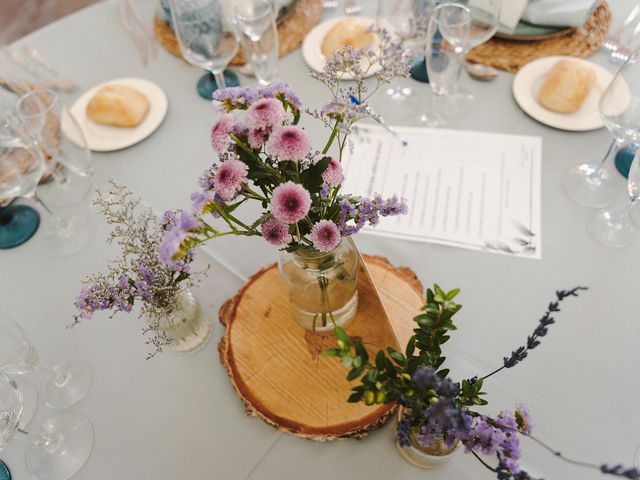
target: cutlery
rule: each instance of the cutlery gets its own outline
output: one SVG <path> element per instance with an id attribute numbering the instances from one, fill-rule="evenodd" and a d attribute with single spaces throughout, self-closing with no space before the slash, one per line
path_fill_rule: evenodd
<path id="1" fill-rule="evenodd" d="M 154 35 L 148 25 L 143 21 L 141 16 L 136 5 L 135 0 L 127 0 L 127 5 L 132 17 L 134 22 L 143 33 L 147 40 L 146 44 L 151 57 L 154 60 L 157 56 L 157 47 Z"/>
<path id="2" fill-rule="evenodd" d="M 24 46 L 22 50 L 29 58 L 49 72 L 54 78 L 56 83 L 60 86 L 62 90 L 71 92 L 77 89 L 78 85 L 70 78 L 63 75 L 56 69 L 35 49 L 29 46 Z"/>
<path id="3" fill-rule="evenodd" d="M 465 67 L 468 73 L 472 78 L 476 80 L 487 81 L 492 80 L 496 78 L 499 72 L 497 69 L 491 66 L 469 62 L 465 60 Z"/>
<path id="4" fill-rule="evenodd" d="M 17 52 L 6 45 L 2 50 L 5 56 L 15 64 L 30 74 L 38 85 L 43 87 L 57 90 L 63 92 L 68 92 L 73 91 L 68 89 L 69 85 L 60 85 L 58 82 L 46 79 L 22 56 Z"/>
<path id="5" fill-rule="evenodd" d="M 357 15 L 361 12 L 362 8 L 359 2 L 359 0 L 345 0 L 345 13 L 348 15 Z"/>

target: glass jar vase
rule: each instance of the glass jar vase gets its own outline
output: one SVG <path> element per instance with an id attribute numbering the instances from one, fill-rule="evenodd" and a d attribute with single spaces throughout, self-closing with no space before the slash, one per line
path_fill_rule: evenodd
<path id="1" fill-rule="evenodd" d="M 399 443 L 397 433 L 398 423 L 403 417 L 405 409 L 399 406 L 396 417 L 396 424 L 394 430 L 394 441 L 400 453 L 405 460 L 415 466 L 424 469 L 431 469 L 436 468 L 448 462 L 454 456 L 460 452 L 463 444 L 459 441 L 452 447 L 448 447 L 442 438 L 438 438 L 427 447 L 422 446 L 417 439 L 417 435 L 413 432 L 409 433 L 410 446 L 404 446 Z"/>
<path id="2" fill-rule="evenodd" d="M 289 290 L 289 298 L 292 312 L 296 320 L 305 330 L 317 334 L 328 334 L 332 332 L 334 325 L 345 327 L 354 319 L 357 312 L 358 296 L 358 251 L 352 239 L 347 236 L 332 252 L 320 252 L 312 248 L 302 249 L 292 253 L 282 252 L 278 261 L 279 270 Z"/>
<path id="3" fill-rule="evenodd" d="M 178 353 L 193 353 L 206 346 L 212 335 L 212 323 L 203 313 L 199 301 L 191 291 L 187 289 L 181 291 L 178 295 L 175 308 L 167 310 L 165 314 L 155 319 L 148 319 L 149 323 L 155 326 L 160 332 L 164 332 L 164 336 L 172 341 L 167 347 Z"/>

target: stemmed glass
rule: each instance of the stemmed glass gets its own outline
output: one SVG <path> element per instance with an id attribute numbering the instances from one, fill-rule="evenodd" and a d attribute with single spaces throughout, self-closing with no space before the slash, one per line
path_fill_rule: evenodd
<path id="1" fill-rule="evenodd" d="M 56 189 L 50 189 L 48 197 L 48 204 L 61 206 L 74 205 L 85 202 L 92 186 L 92 177 L 94 172 L 91 156 L 84 133 L 78 123 L 65 106 L 55 92 L 45 89 L 31 90 L 17 101 L 16 109 L 19 117 L 22 122 L 41 148 L 58 164 L 58 168 L 51 168 L 50 172 L 57 182 Z"/>
<path id="2" fill-rule="evenodd" d="M 90 224 L 80 223 L 73 217 L 62 219 L 55 215 L 38 194 L 36 190 L 45 170 L 44 156 L 40 148 L 15 118 L 5 115 L 0 115 L 0 128 L 2 132 L 0 136 L 12 137 L 17 140 L 10 145 L 0 146 L 0 198 L 30 197 L 36 200 L 49 215 L 53 221 L 53 228 L 44 236 L 43 249 L 51 255 L 69 255 L 82 249 L 92 237 L 93 229 Z"/>
<path id="3" fill-rule="evenodd" d="M 170 0 L 172 24 L 176 34 L 183 57 L 191 64 L 208 70 L 211 74 L 203 76 L 198 82 L 197 88 L 198 92 L 203 98 L 211 100 L 213 93 L 218 89 L 239 85 L 237 76 L 224 70 L 238 51 L 238 42 L 233 24 L 228 17 L 224 0 Z"/>
<path id="4" fill-rule="evenodd" d="M 86 396 L 91 384 L 91 368 L 85 361 L 66 361 L 50 367 L 41 363 L 36 349 L 19 324 L 5 314 L 0 311 L 0 371 L 13 375 L 21 375 L 41 369 L 46 375 L 42 390 L 43 398 L 48 407 L 55 408 L 69 408 Z"/>
<path id="5" fill-rule="evenodd" d="M 606 126 L 612 134 L 614 139 L 600 164 L 584 163 L 573 167 L 564 175 L 562 184 L 565 192 L 572 200 L 581 205 L 589 207 L 604 207 L 613 203 L 618 196 L 618 180 L 607 166 L 610 158 L 614 158 L 619 150 L 627 144 L 640 141 L 640 49 L 637 49 L 623 65 L 602 94 L 599 103 L 599 112 Z"/>
<path id="6" fill-rule="evenodd" d="M 244 53 L 259 83 L 266 86 L 275 79 L 278 73 L 277 67 L 279 52 L 279 42 L 276 24 L 276 14 L 273 6 L 268 0 L 242 0 L 234 7 L 234 20 Z"/>
<path id="7" fill-rule="evenodd" d="M 630 200 L 623 208 L 609 208 L 597 211 L 588 219 L 587 224 L 588 231 L 594 239 L 605 246 L 616 247 L 624 247 L 630 245 L 634 240 L 636 235 L 634 223 L 630 214 L 632 208 L 640 198 L 640 150 L 635 156 L 630 168 L 628 177 L 627 188 Z"/>
<path id="8" fill-rule="evenodd" d="M 468 54 L 471 49 L 488 41 L 496 32 L 499 25 L 502 7 L 502 0 L 459 0 L 458 2 L 469 9 L 471 16 L 471 24 L 469 32 L 468 40 L 464 48 L 464 58 Z M 472 92 L 459 87 L 454 99 L 458 102 L 467 103 L 473 100 L 474 96 Z M 462 64 L 459 71 L 462 72 Z"/>
<path id="9" fill-rule="evenodd" d="M 471 26 L 471 15 L 469 9 L 461 4 L 453 3 L 445 3 L 438 6 L 429 20 L 427 31 L 426 60 L 428 74 L 433 95 L 432 111 L 421 114 L 419 121 L 428 126 L 437 126 L 445 123 L 441 104 L 444 97 L 449 97 L 455 92 L 459 78 L 459 70 L 461 65 Z"/>
<path id="10" fill-rule="evenodd" d="M 5 249 L 14 248 L 28 241 L 38 229 L 40 222 L 40 216 L 36 210 L 26 205 L 18 205 L 12 204 L 0 208 L 0 249 Z M 4 148 L 16 146 L 20 144 L 20 139 L 15 136 L 10 128 L 8 122 L 8 117 L 15 116 L 15 107 L 19 98 L 17 94 L 4 89 L 0 89 L 0 153 Z M 2 167 L 0 164 L 0 172 Z"/>
<path id="11" fill-rule="evenodd" d="M 65 412 L 50 418 L 43 423 L 39 434 L 30 433 L 20 428 L 23 406 L 22 394 L 16 382 L 4 373 L 0 372 L 0 452 L 17 432 L 24 436 L 28 441 L 26 452 L 26 463 L 31 476 L 41 480 L 67 480 L 77 473 L 87 461 L 93 448 L 94 436 L 92 424 L 85 416 L 75 412 Z"/>
<path id="12" fill-rule="evenodd" d="M 419 15 L 418 8 L 420 4 L 413 0 L 378 0 L 378 4 L 376 18 L 377 25 L 386 29 L 403 41 L 404 45 L 409 38 L 415 37 L 417 33 L 417 24 Z M 410 87 L 401 85 L 400 80 L 397 76 L 388 86 L 384 92 L 389 100 L 399 105 L 403 101 L 411 97 L 413 92 Z"/>

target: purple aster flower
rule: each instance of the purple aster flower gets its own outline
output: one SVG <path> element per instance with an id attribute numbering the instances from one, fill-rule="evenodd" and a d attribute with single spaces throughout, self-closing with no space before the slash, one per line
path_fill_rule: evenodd
<path id="1" fill-rule="evenodd" d="M 235 117 L 230 114 L 224 114 L 213 126 L 211 132 L 211 144 L 214 150 L 218 153 L 224 152 L 229 147 L 229 135 L 233 130 L 235 123 Z"/>
<path id="2" fill-rule="evenodd" d="M 282 161 L 293 161 L 297 162 L 310 152 L 311 144 L 311 139 L 307 132 L 301 128 L 296 126 L 285 126 L 277 129 L 273 132 L 266 145 L 269 155 L 277 156 Z"/>
<path id="3" fill-rule="evenodd" d="M 290 181 L 276 187 L 273 191 L 272 195 L 271 212 L 276 219 L 287 224 L 293 224 L 303 219 L 307 214 L 311 205 L 311 198 L 310 193 L 301 185 Z"/>
<path id="4" fill-rule="evenodd" d="M 178 224 L 179 229 L 185 232 L 191 232 L 202 228 L 202 224 L 196 216 L 191 213 L 183 211 L 181 214 L 180 220 Z"/>
<path id="5" fill-rule="evenodd" d="M 195 215 L 199 215 L 203 213 L 206 207 L 209 203 L 214 201 L 215 197 L 215 193 L 211 191 L 207 191 L 203 192 L 193 192 L 190 197 L 192 202 L 192 211 Z"/>
<path id="6" fill-rule="evenodd" d="M 249 128 L 254 129 L 263 129 L 269 127 L 273 127 L 281 123 L 285 116 L 285 112 L 281 102 L 274 98 L 262 98 L 251 105 L 247 110 L 246 123 Z"/>
<path id="7" fill-rule="evenodd" d="M 329 220 L 321 220 L 312 227 L 311 234 L 311 239 L 315 248 L 319 251 L 324 252 L 329 252 L 335 249 L 341 241 L 341 234 L 336 224 Z"/>
<path id="8" fill-rule="evenodd" d="M 274 218 L 270 218 L 263 223 L 261 230 L 262 235 L 268 243 L 277 246 L 287 245 L 292 239 L 289 233 L 289 225 Z"/>
<path id="9" fill-rule="evenodd" d="M 522 404 L 516 404 L 515 417 L 517 425 L 518 430 L 528 435 L 532 434 L 533 428 L 533 424 L 532 419 L 529 413 L 527 408 Z"/>
<path id="10" fill-rule="evenodd" d="M 188 235 L 179 228 L 175 228 L 165 233 L 159 248 L 159 257 L 162 262 L 171 267 L 175 265 L 175 258 L 181 251 L 182 243 Z"/>
<path id="11" fill-rule="evenodd" d="M 330 186 L 333 187 L 338 185 L 342 182 L 344 178 L 344 174 L 342 166 L 340 162 L 336 158 L 331 158 L 329 164 L 325 170 L 322 175 L 323 180 Z"/>
<path id="12" fill-rule="evenodd" d="M 221 110 L 230 111 L 236 109 L 245 109 L 249 107 L 257 97 L 255 88 L 247 87 L 228 87 L 230 88 L 221 89 L 214 92 L 213 100 L 220 103 Z"/>
<path id="13" fill-rule="evenodd" d="M 228 159 L 220 164 L 215 176 L 214 183 L 215 192 L 223 201 L 228 201 L 233 199 L 241 189 L 243 184 L 247 182 L 248 166 L 242 161 L 234 159 Z"/>

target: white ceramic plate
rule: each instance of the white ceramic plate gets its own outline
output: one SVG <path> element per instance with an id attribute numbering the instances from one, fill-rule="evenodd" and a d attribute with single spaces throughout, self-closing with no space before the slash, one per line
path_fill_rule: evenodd
<path id="1" fill-rule="evenodd" d="M 89 149 L 100 152 L 113 151 L 125 148 L 142 141 L 154 132 L 162 122 L 166 114 L 168 106 L 167 98 L 163 90 L 153 82 L 139 78 L 118 78 L 98 85 L 90 89 L 77 99 L 70 111 L 81 127 L 85 135 Z M 149 101 L 150 107 L 144 119 L 137 127 L 129 128 L 115 127 L 97 124 L 88 118 L 86 114 L 86 106 L 98 89 L 106 84 L 120 84 L 136 89 L 145 95 Z"/>
<path id="2" fill-rule="evenodd" d="M 319 24 L 312 29 L 305 38 L 302 45 L 302 51 L 303 57 L 309 67 L 317 72 L 321 72 L 324 67 L 327 60 L 321 50 L 322 43 L 326 35 L 335 24 L 345 18 L 362 23 L 366 28 L 375 23 L 375 20 L 367 17 L 340 17 L 342 18 L 331 19 Z M 380 65 L 373 65 L 369 71 L 367 76 L 371 76 L 380 71 Z M 343 79 L 352 79 L 352 77 L 345 75 Z M 374 43 L 373 48 L 377 48 L 378 44 Z"/>
<path id="3" fill-rule="evenodd" d="M 598 104 L 601 94 L 613 78 L 612 74 L 598 65 L 583 59 L 565 56 L 549 56 L 532 61 L 519 70 L 513 81 L 513 94 L 518 105 L 531 117 L 542 123 L 555 128 L 570 131 L 587 131 L 601 128 L 605 125 L 599 115 Z M 548 73 L 557 61 L 562 59 L 571 59 L 585 64 L 594 70 L 596 77 L 596 83 L 592 89 L 579 110 L 573 113 L 558 113 L 547 109 L 538 103 L 538 96 L 543 83 Z"/>

